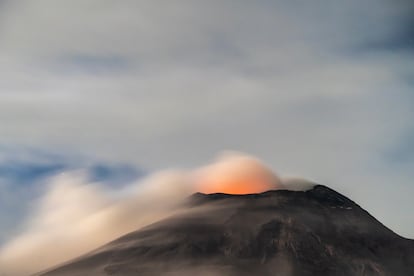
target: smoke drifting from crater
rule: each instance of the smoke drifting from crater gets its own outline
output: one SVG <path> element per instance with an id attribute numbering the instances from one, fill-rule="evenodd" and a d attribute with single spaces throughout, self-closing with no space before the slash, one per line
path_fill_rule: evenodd
<path id="1" fill-rule="evenodd" d="M 39 201 L 36 209 L 26 221 L 26 229 L 0 249 L 0 275 L 25 275 L 37 272 L 73 258 L 96 248 L 120 236 L 180 211 L 180 202 L 185 198 L 195 192 L 240 194 L 247 193 L 259 193 L 267 190 L 283 188 L 282 181 L 268 168 L 257 159 L 246 155 L 238 154 L 226 154 L 213 164 L 193 170 L 185 171 L 164 171 L 156 173 L 140 181 L 131 184 L 119 191 L 109 191 L 105 189 L 98 183 L 89 183 L 84 172 L 70 172 L 56 176 L 50 180 L 50 188 Z"/>
<path id="2" fill-rule="evenodd" d="M 270 190 L 281 189 L 283 186 L 279 178 L 269 169 L 257 159 L 247 156 L 239 154 L 225 154 L 217 162 L 197 170 L 194 177 L 197 188 L 201 193 L 216 193 L 239 194 L 259 193 Z"/>

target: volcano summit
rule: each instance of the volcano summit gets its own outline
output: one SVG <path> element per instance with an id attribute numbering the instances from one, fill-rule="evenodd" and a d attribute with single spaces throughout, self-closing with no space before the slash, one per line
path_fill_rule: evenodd
<path id="1" fill-rule="evenodd" d="M 60 266 L 39 274 L 44 276 L 67 275 L 251 275 L 280 275 L 284 276 L 305 275 L 378 275 L 407 276 L 414 275 L 414 241 L 399 236 L 384 226 L 354 202 L 326 186 L 317 185 L 307 191 L 297 191 L 279 190 L 247 195 L 212 194 L 195 194 L 186 201 L 184 212 L 168 218 L 121 237 L 85 255 Z"/>

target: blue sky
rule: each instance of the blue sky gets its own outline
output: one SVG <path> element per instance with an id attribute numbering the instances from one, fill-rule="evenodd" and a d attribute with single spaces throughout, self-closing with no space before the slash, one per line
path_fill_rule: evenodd
<path id="1" fill-rule="evenodd" d="M 136 172 L 152 172 L 167 168 L 191 168 L 207 162 L 222 150 L 239 150 L 261 158 L 282 176 L 301 176 L 332 187 L 352 198 L 397 233 L 414 239 L 413 204 L 411 197 L 414 193 L 414 119 L 414 66 L 412 62 L 414 51 L 414 5 L 409 1 L 366 0 L 362 1 L 215 1 L 86 1 L 26 0 L 22 1 L 0 1 L 0 152 L 1 206 L 7 206 L 1 214 L 0 236 L 9 236 L 30 213 L 27 206 L 40 195 L 48 176 L 67 170 L 82 169 L 102 172 L 99 181 L 108 183 L 113 175 L 125 175 L 124 181 Z"/>

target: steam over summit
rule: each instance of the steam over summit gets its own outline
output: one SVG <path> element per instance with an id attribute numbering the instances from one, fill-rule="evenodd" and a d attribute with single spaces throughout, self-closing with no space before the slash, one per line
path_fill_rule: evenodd
<path id="1" fill-rule="evenodd" d="M 280 178 L 268 168 L 259 160 L 248 156 L 236 154 L 222 156 L 217 162 L 197 170 L 194 174 L 195 183 L 200 192 L 207 193 L 248 194 L 259 193 L 270 190 L 274 190 L 283 188 Z"/>

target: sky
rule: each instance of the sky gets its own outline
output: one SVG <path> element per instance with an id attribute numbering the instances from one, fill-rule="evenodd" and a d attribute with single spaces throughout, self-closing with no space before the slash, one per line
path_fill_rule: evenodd
<path id="1" fill-rule="evenodd" d="M 354 200 L 392 230 L 405 237 L 414 238 L 413 200 L 414 186 L 414 5 L 411 0 L 317 1 L 293 0 L 224 1 L 172 0 L 166 1 L 44 0 L 0 1 L 0 245 L 24 228 L 31 211 L 50 184 L 50 178 L 67 172 L 82 171 L 89 181 L 115 191 L 144 176 L 164 169 L 192 169 L 207 163 L 220 153 L 228 150 L 244 152 L 260 159 L 282 177 L 302 177 L 331 187 Z"/>

